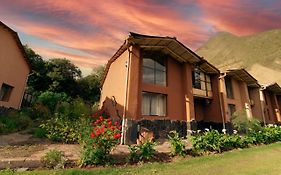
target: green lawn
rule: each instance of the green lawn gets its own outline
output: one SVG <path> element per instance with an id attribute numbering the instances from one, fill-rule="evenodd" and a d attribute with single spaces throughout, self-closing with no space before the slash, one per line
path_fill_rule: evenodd
<path id="1" fill-rule="evenodd" d="M 71 169 L 58 171 L 36 171 L 23 173 L 24 175 L 37 174 L 74 174 L 72 175 L 81 174 L 95 174 L 99 175 L 112 174 L 143 174 L 147 175 L 151 174 L 172 175 L 184 174 L 191 175 L 217 175 L 221 174 L 226 175 L 240 174 L 263 175 L 268 174 L 272 175 L 277 174 L 281 174 L 281 143 L 277 143 L 269 145 L 256 147 L 242 150 L 237 150 L 218 155 L 214 155 L 201 157 L 193 158 L 186 160 L 178 160 L 172 163 L 158 163 L 146 164 L 137 166 L 125 167 L 118 167 L 103 168 L 88 170 Z"/>

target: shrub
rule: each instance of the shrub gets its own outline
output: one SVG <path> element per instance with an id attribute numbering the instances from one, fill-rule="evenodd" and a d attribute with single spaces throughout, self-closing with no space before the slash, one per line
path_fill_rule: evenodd
<path id="1" fill-rule="evenodd" d="M 142 161 L 146 161 L 150 160 L 153 156 L 155 151 L 154 147 L 156 146 L 156 142 L 146 141 L 145 142 L 139 145 L 135 145 L 129 146 L 130 153 L 129 158 L 130 161 L 135 162 Z"/>
<path id="2" fill-rule="evenodd" d="M 247 117 L 246 113 L 243 109 L 242 111 L 235 112 L 232 117 L 232 122 L 235 129 L 241 134 L 246 134 L 251 130 L 258 131 L 262 129 L 261 123 L 257 119 L 253 119 L 249 120 Z"/>
<path id="3" fill-rule="evenodd" d="M 237 134 L 232 135 L 219 133 L 217 130 L 212 130 L 205 132 L 202 134 L 196 134 L 192 136 L 192 140 L 193 148 L 194 149 L 199 152 L 220 152 L 229 150 L 237 148 L 244 148 L 249 146 L 249 145 L 253 143 L 252 138 L 245 136 L 235 135 Z"/>
<path id="4" fill-rule="evenodd" d="M 12 111 L 5 113 L 1 115 L 0 116 L 0 133 L 9 133 L 23 130 L 29 127 L 33 124 L 32 120 L 24 113 L 20 111 Z"/>
<path id="5" fill-rule="evenodd" d="M 41 93 L 38 97 L 36 103 L 42 104 L 47 107 L 50 111 L 52 113 L 54 112 L 59 102 L 68 102 L 70 101 L 70 97 L 69 97 L 64 93 L 57 93 L 49 91 L 48 91 Z"/>
<path id="6" fill-rule="evenodd" d="M 249 131 L 248 136 L 248 137 L 252 138 L 254 144 L 267 144 L 279 141 L 281 141 L 281 128 L 275 125 L 268 125 L 264 127 L 262 127 L 259 131 L 251 130 Z"/>
<path id="7" fill-rule="evenodd" d="M 42 138 L 46 137 L 47 131 L 45 129 L 41 128 L 37 128 L 34 130 L 34 134 L 33 132 L 34 137 L 38 138 Z"/>
<path id="8" fill-rule="evenodd" d="M 119 142 L 119 138 L 121 137 L 121 127 L 118 122 L 113 122 L 111 118 L 107 119 L 106 119 L 102 116 L 101 116 L 95 120 L 96 121 L 92 123 L 93 128 L 92 128 L 86 132 L 87 134 L 83 139 L 82 146 L 81 161 L 80 159 L 81 163 L 82 166 L 89 165 L 103 165 L 108 164 L 111 162 L 109 154 L 116 147 Z"/>
<path id="9" fill-rule="evenodd" d="M 88 124 L 90 120 L 88 116 L 90 112 L 90 108 L 80 99 L 77 99 L 69 103 L 65 102 L 61 103 L 57 108 L 56 112 L 52 118 L 45 121 L 46 122 L 42 124 L 39 126 L 47 131 L 47 132 L 46 136 L 50 139 L 54 141 L 61 141 L 67 143 L 71 143 L 78 142 L 81 138 L 81 134 L 84 127 Z"/>
<path id="10" fill-rule="evenodd" d="M 171 145 L 171 149 L 172 155 L 176 155 L 185 156 L 185 144 L 183 142 L 183 138 L 179 137 L 179 135 L 176 131 L 171 131 L 169 136 L 168 134 L 168 137 L 170 141 Z"/>
<path id="11" fill-rule="evenodd" d="M 51 150 L 45 154 L 41 159 L 41 161 L 44 167 L 56 169 L 60 169 L 65 167 L 66 161 L 66 159 L 64 153 L 60 151 L 55 150 Z"/>

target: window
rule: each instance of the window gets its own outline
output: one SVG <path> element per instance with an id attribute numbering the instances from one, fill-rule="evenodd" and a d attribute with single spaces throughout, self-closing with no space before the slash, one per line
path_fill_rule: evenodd
<path id="1" fill-rule="evenodd" d="M 3 82 L 0 92 L 0 101 L 7 101 L 5 102 L 9 101 L 9 100 L 13 87 L 4 83 Z"/>
<path id="2" fill-rule="evenodd" d="M 151 84 L 155 84 L 163 86 L 166 86 L 166 58 L 160 54 L 155 53 L 153 54 L 144 54 L 143 57 L 143 82 Z"/>
<path id="3" fill-rule="evenodd" d="M 163 94 L 154 93 L 144 92 L 142 94 L 142 115 L 155 116 L 166 116 L 166 103 L 167 95 Z"/>
<path id="4" fill-rule="evenodd" d="M 201 71 L 197 68 L 196 67 L 192 73 L 192 80 L 193 88 L 200 89 L 205 91 L 209 91 L 213 90 L 211 88 L 211 83 L 210 76 L 205 74 L 205 73 Z"/>
<path id="5" fill-rule="evenodd" d="M 234 99 L 234 97 L 232 83 L 231 79 L 229 77 L 225 77 L 225 84 L 226 88 L 227 98 Z"/>
<path id="6" fill-rule="evenodd" d="M 228 112 L 231 117 L 232 117 L 236 110 L 236 106 L 232 104 L 228 104 Z"/>

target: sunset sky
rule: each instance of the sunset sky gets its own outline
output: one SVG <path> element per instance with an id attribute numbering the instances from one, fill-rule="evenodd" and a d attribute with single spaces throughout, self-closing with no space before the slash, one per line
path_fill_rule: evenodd
<path id="1" fill-rule="evenodd" d="M 246 35 L 277 28 L 281 28 L 281 0 L 173 0 L 75 0 L 0 0 L 0 20 L 19 33 L 20 38 L 23 44 L 27 44 L 45 58 L 57 57 L 70 59 L 75 64 L 82 70 L 84 74 L 88 74 L 97 65 L 101 65 L 106 63 L 127 37 L 129 31 L 145 34 L 168 36 L 175 36 L 180 41 L 192 49 L 195 50 L 212 36 L 220 31 L 226 31 L 238 35 Z"/>

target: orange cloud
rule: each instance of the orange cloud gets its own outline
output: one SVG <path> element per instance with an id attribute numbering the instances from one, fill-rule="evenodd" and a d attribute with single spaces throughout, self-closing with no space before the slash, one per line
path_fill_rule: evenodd
<path id="1" fill-rule="evenodd" d="M 269 29 L 280 27 L 281 23 L 276 22 L 281 18 L 281 3 L 277 1 L 271 1 L 271 3 L 265 3 L 261 0 L 251 0 L 247 1 L 237 0 L 220 1 L 214 0 L 179 0 L 171 1 L 143 0 L 134 1 L 128 0 L 105 0 L 101 1 L 83 0 L 76 1 L 32 0 L 24 0 L 18 1 L 2 0 L 0 8 L 0 17 L 14 26 L 16 30 L 34 37 L 42 39 L 66 49 L 61 50 L 40 46 L 40 43 L 31 43 L 38 51 L 49 57 L 67 57 L 80 66 L 85 67 L 93 66 L 97 64 L 103 64 L 110 58 L 123 42 L 127 36 L 129 31 L 153 35 L 174 36 L 191 48 L 195 49 L 208 39 L 212 34 L 218 31 L 226 31 L 241 35 L 249 34 Z M 65 51 L 70 48 L 72 50 L 76 50 L 75 54 Z"/>
<path id="2" fill-rule="evenodd" d="M 203 11 L 205 16 L 204 21 L 208 24 L 212 25 L 216 31 L 225 31 L 236 34 L 241 35 L 247 35 L 251 34 L 281 27 L 281 23 L 275 22 L 280 20 L 281 14 L 281 1 L 275 1 L 267 2 L 259 0 L 253 1 L 231 0 L 227 1 L 205 0 L 198 0 L 199 4 Z"/>

